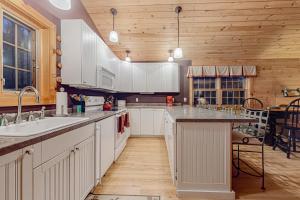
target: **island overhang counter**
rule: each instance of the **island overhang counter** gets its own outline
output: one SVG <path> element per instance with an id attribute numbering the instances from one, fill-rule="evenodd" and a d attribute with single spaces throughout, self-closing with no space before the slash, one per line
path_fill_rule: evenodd
<path id="1" fill-rule="evenodd" d="M 172 133 L 166 131 L 166 139 L 171 170 L 174 175 L 174 182 L 176 186 L 176 192 L 179 197 L 189 198 L 226 199 L 235 199 L 235 193 L 232 189 L 232 128 L 234 123 L 247 123 L 256 122 L 256 119 L 248 118 L 230 113 L 187 106 L 180 107 L 167 107 L 167 113 L 169 120 L 173 122 L 173 128 Z M 170 153 L 170 147 L 171 145 L 174 153 Z M 171 142 L 169 138 L 174 138 Z"/>

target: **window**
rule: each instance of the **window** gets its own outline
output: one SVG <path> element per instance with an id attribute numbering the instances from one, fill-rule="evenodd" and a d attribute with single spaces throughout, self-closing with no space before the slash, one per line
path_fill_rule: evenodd
<path id="1" fill-rule="evenodd" d="M 221 78 L 221 82 L 222 98 L 222 104 L 225 105 L 239 105 L 241 104 L 245 97 L 245 82 L 244 77 L 227 77 L 225 78 Z"/>
<path id="2" fill-rule="evenodd" d="M 197 104 L 200 97 L 204 97 L 205 98 L 207 103 L 215 105 L 217 103 L 216 88 L 216 78 L 195 78 L 193 79 L 194 95 L 194 103 Z"/>
<path id="3" fill-rule="evenodd" d="M 3 14 L 3 78 L 4 82 L 3 87 L 6 90 L 19 90 L 26 86 L 36 86 L 36 72 L 35 61 L 36 57 L 35 48 L 36 45 L 35 40 L 35 30 L 7 14 Z"/>

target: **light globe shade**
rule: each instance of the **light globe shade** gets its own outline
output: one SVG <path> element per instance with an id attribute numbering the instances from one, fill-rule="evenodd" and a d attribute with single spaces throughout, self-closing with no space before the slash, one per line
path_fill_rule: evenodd
<path id="1" fill-rule="evenodd" d="M 114 43 L 117 43 L 119 39 L 118 37 L 118 33 L 115 31 L 111 31 L 109 36 L 109 40 Z"/>
<path id="2" fill-rule="evenodd" d="M 71 8 L 71 0 L 49 0 L 52 5 L 57 8 L 63 10 L 70 10 Z"/>
<path id="3" fill-rule="evenodd" d="M 168 59 L 168 62 L 173 62 L 174 60 L 174 59 L 171 55 Z"/>
<path id="4" fill-rule="evenodd" d="M 131 62 L 131 58 L 128 56 L 126 56 L 125 61 L 127 62 Z"/>
<path id="5" fill-rule="evenodd" d="M 179 59 L 183 57 L 183 53 L 181 48 L 176 48 L 174 52 L 174 58 Z"/>

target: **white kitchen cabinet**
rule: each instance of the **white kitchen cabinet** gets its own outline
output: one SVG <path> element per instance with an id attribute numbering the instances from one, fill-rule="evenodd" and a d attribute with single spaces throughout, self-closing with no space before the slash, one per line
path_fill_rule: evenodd
<path id="1" fill-rule="evenodd" d="M 21 161 L 22 151 L 20 150 L 0 157 L 0 199 L 3 200 L 18 200 L 22 198 L 20 196 L 21 192 Z"/>
<path id="2" fill-rule="evenodd" d="M 75 146 L 74 168 L 75 176 L 74 175 L 75 182 L 74 186 L 75 186 L 74 192 L 75 196 L 75 200 L 84 200 L 89 193 L 92 189 L 94 185 L 94 169 L 95 165 L 94 160 L 94 136 L 93 136 L 88 139 Z"/>
<path id="3" fill-rule="evenodd" d="M 146 67 L 147 75 L 147 92 L 162 92 L 164 91 L 163 86 L 163 71 L 162 64 L 158 63 L 150 63 L 145 66 Z"/>
<path id="4" fill-rule="evenodd" d="M 170 166 L 171 175 L 173 182 L 174 183 L 175 183 L 175 179 L 176 173 L 175 174 L 176 166 L 176 161 L 175 156 L 176 144 L 175 131 L 175 127 L 176 125 L 174 121 L 169 115 L 166 111 L 164 119 L 165 126 L 165 140 L 167 148 L 169 164 Z"/>
<path id="5" fill-rule="evenodd" d="M 97 44 L 96 33 L 81 19 L 75 19 L 70 20 L 61 20 L 61 30 L 62 44 L 61 42 L 62 55 L 61 60 L 63 67 L 61 71 L 62 79 L 62 83 L 71 85 L 89 87 L 96 87 L 96 64 L 97 60 L 96 58 L 97 50 L 96 52 Z"/>
<path id="6" fill-rule="evenodd" d="M 104 119 L 100 122 L 101 124 L 101 152 L 101 177 L 103 176 L 112 164 L 114 160 L 114 147 L 115 127 L 115 116 Z"/>
<path id="7" fill-rule="evenodd" d="M 118 78 L 118 83 L 119 87 L 118 88 L 120 92 L 132 92 L 133 88 L 133 79 L 132 64 L 128 62 L 124 61 L 121 61 L 119 70 L 119 74 L 117 80 Z"/>
<path id="8" fill-rule="evenodd" d="M 130 126 L 131 131 L 131 135 L 136 136 L 142 135 L 141 134 L 141 116 L 140 109 L 129 109 L 130 122 L 131 128 Z"/>
<path id="9" fill-rule="evenodd" d="M 133 78 L 133 92 L 147 92 L 147 71 L 145 67 L 145 63 L 134 63 L 132 64 Z"/>
<path id="10" fill-rule="evenodd" d="M 34 200 L 58 200 L 73 199 L 75 200 L 74 195 L 74 185 L 74 181 L 71 177 L 72 175 L 73 179 L 75 175 L 74 172 L 74 165 L 71 164 L 74 159 L 75 150 L 66 150 L 40 166 L 34 169 Z"/>
<path id="11" fill-rule="evenodd" d="M 33 189 L 32 191 L 33 183 L 33 150 L 31 146 L 25 148 L 8 154 L 0 157 L 0 199 L 11 200 L 33 200 Z"/>
<path id="12" fill-rule="evenodd" d="M 154 135 L 154 113 L 153 109 L 141 109 L 141 135 Z"/>
<path id="13" fill-rule="evenodd" d="M 164 109 L 153 109 L 154 115 L 153 114 L 154 118 L 153 123 L 154 131 L 154 135 L 163 135 L 165 130 L 165 128 L 164 123 L 165 125 L 164 116 Z"/>
<path id="14" fill-rule="evenodd" d="M 163 76 L 163 92 L 178 92 L 180 91 L 179 86 L 180 82 L 179 75 L 179 68 L 177 63 L 163 63 L 163 68 L 162 72 Z"/>

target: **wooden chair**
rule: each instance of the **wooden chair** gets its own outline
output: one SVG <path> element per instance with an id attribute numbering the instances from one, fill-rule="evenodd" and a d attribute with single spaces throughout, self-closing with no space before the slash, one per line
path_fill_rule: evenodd
<path id="1" fill-rule="evenodd" d="M 276 138 L 275 143 L 273 147 L 274 150 L 278 147 L 285 151 L 287 154 L 287 158 L 290 158 L 291 150 L 292 147 L 294 152 L 296 151 L 296 145 L 297 139 L 296 135 L 300 133 L 300 98 L 298 98 L 289 103 L 285 110 L 284 118 L 284 122 L 278 124 L 281 128 L 279 133 L 277 134 L 275 138 Z"/>
<path id="2" fill-rule="evenodd" d="M 260 110 L 255 111 L 251 110 L 245 110 L 245 116 L 257 119 L 259 121 L 256 123 L 251 123 L 247 126 L 241 126 L 234 130 L 233 131 L 232 139 L 233 151 L 233 166 L 236 168 L 237 172 L 234 176 L 237 177 L 242 172 L 252 176 L 259 177 L 262 179 L 261 185 L 261 189 L 265 190 L 264 178 L 265 180 L 264 163 L 264 142 L 266 133 L 268 130 L 268 124 L 269 110 Z M 257 170 L 246 162 L 245 160 L 241 159 L 241 152 L 253 153 L 261 155 L 261 172 Z M 241 161 L 244 165 L 244 167 L 251 170 L 250 172 L 245 169 L 241 167 Z M 247 149 L 241 149 L 240 146 L 247 146 Z M 234 158 L 234 152 L 237 152 L 237 157 Z M 257 147 L 253 150 L 250 148 L 255 146 Z M 258 151 L 257 146 L 260 147 Z"/>
<path id="3" fill-rule="evenodd" d="M 262 110 L 264 106 L 262 101 L 256 98 L 255 98 L 251 97 L 253 98 L 248 98 L 243 100 L 242 105 L 243 108 L 245 109 L 258 110 Z"/>

